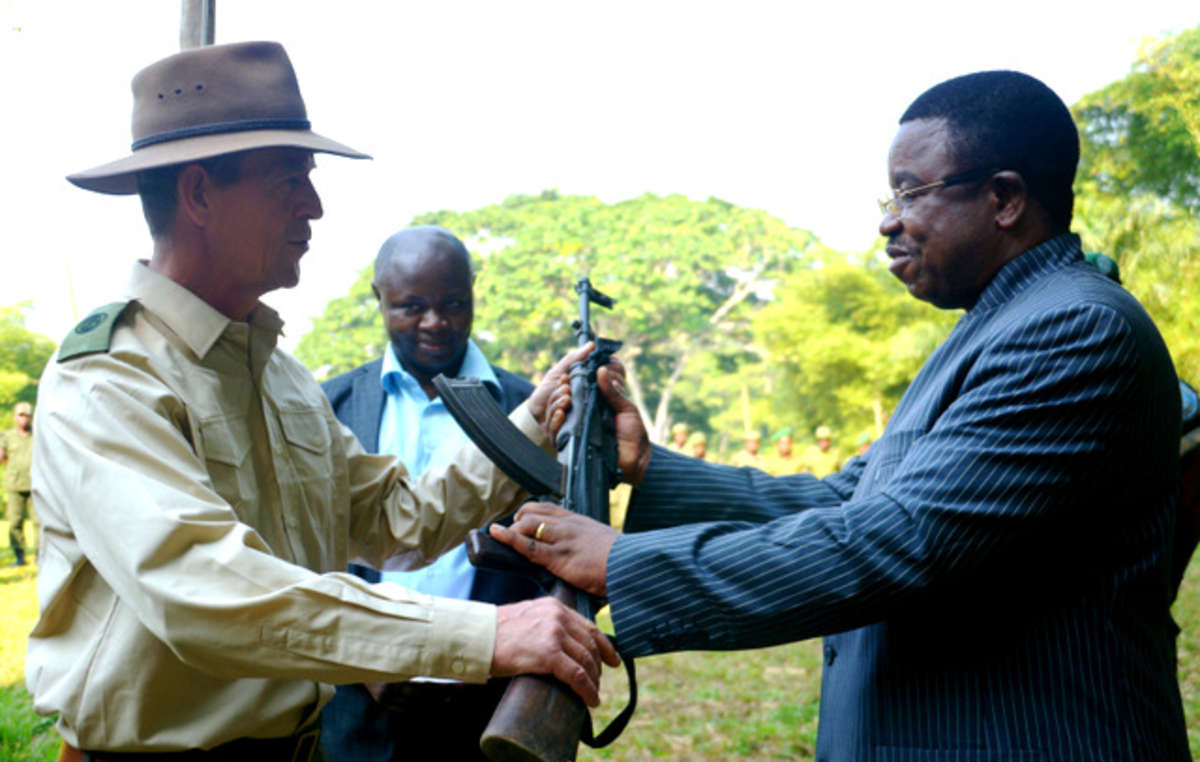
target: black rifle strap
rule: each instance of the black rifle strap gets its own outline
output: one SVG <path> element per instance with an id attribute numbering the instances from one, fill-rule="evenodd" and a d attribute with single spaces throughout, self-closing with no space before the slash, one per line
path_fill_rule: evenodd
<path id="1" fill-rule="evenodd" d="M 580 739 L 583 743 L 592 748 L 599 748 L 609 745 L 624 731 L 636 708 L 637 700 L 637 689 L 636 672 L 633 658 L 621 654 L 621 658 L 626 670 L 629 686 L 629 700 L 625 708 L 598 734 L 594 733 L 589 714 Z M 620 649 L 614 636 L 609 638 L 620 655 Z"/>

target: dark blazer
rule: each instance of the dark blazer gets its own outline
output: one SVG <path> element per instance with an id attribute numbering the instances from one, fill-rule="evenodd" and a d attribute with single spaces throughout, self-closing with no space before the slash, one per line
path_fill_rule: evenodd
<path id="1" fill-rule="evenodd" d="M 378 359 L 325 382 L 322 386 L 338 420 L 351 429 L 368 452 L 377 453 L 379 445 L 379 428 L 384 408 L 385 396 L 380 380 L 382 359 Z M 540 590 L 525 578 L 477 568 L 470 599 L 498 604 L 531 598 L 537 596 Z M 529 381 L 493 365 L 500 388 L 487 387 L 505 412 L 511 412 L 532 393 L 534 387 Z M 365 567 L 356 567 L 355 572 L 373 581 L 379 581 L 378 573 Z"/>
<path id="2" fill-rule="evenodd" d="M 838 473 L 819 481 L 808 475 L 773 478 L 759 471 L 707 464 L 656 448 L 642 486 L 633 493 L 625 529 L 673 528 L 622 535 L 608 558 L 608 592 L 617 636 L 630 655 L 689 649 L 743 649 L 826 635 L 817 759 L 930 762 L 1000 760 L 1190 760 L 1175 669 L 1175 626 L 1170 617 L 1168 571 L 1176 501 L 1180 409 L 1172 362 L 1152 321 L 1132 297 L 1083 262 L 1076 236 L 1061 236 L 1030 250 L 1003 267 L 914 379 L 877 443 Z"/>

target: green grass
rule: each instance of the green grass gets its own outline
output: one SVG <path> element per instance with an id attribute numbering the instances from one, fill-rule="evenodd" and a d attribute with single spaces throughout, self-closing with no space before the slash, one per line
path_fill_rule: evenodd
<path id="1" fill-rule="evenodd" d="M 60 738 L 53 729 L 53 718 L 40 717 L 33 712 L 30 698 L 24 687 L 24 671 L 26 638 L 36 619 L 36 571 L 32 565 L 12 569 L 13 556 L 7 545 L 7 522 L 0 521 L 0 537 L 4 538 L 4 546 L 0 551 L 0 612 L 4 612 L 0 622 L 0 762 L 50 762 L 55 759 Z"/>
<path id="2" fill-rule="evenodd" d="M 813 759 L 818 714 L 821 650 L 819 639 L 772 648 L 738 652 L 688 652 L 638 659 L 639 707 L 624 734 L 610 747 L 598 750 L 581 748 L 578 760 L 710 759 L 729 760 L 794 760 Z M 593 724 L 597 731 L 623 707 L 627 699 L 627 685 L 623 669 L 605 671 L 601 707 L 593 713 Z"/>
<path id="3" fill-rule="evenodd" d="M 741 652 L 704 652 L 669 654 L 637 660 L 640 692 L 638 710 L 623 736 L 605 750 L 580 749 L 579 761 L 616 760 L 627 762 L 650 759 L 748 761 L 813 759 L 817 725 L 821 659 L 820 642 L 812 640 L 779 647 Z M 10 569 L 11 553 L 4 547 L 0 553 L 0 611 L 5 612 L 0 629 L 0 762 L 52 762 L 59 742 L 50 719 L 34 715 L 23 682 L 25 640 L 36 616 L 36 582 L 33 568 Z M 1178 641 L 1179 679 L 1193 756 L 1200 758 L 1200 560 L 1193 559 L 1173 612 L 1182 630 Z M 627 690 L 622 670 L 606 670 L 602 707 L 594 714 L 597 731 L 624 706 Z"/>

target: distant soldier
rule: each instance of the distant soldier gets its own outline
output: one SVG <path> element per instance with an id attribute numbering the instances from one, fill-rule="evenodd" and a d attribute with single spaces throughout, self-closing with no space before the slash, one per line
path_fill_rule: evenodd
<path id="1" fill-rule="evenodd" d="M 766 470 L 766 461 L 760 453 L 761 434 L 758 430 L 746 432 L 743 448 L 732 456 L 729 461 L 729 465 L 740 467 L 748 466 L 762 470 Z"/>
<path id="2" fill-rule="evenodd" d="M 689 440 L 690 430 L 688 424 L 680 422 L 675 424 L 671 428 L 671 440 L 666 444 L 666 448 L 674 452 L 685 454 L 690 454 Z"/>
<path id="3" fill-rule="evenodd" d="M 801 457 L 804 470 L 819 478 L 826 476 L 839 470 L 840 464 L 838 456 L 832 447 L 832 430 L 827 425 L 820 425 L 815 431 L 816 443 L 808 448 Z"/>
<path id="4" fill-rule="evenodd" d="M 789 426 L 781 429 L 772 435 L 772 441 L 775 445 L 775 452 L 766 459 L 766 470 L 773 475 L 786 475 L 804 472 L 803 464 L 799 456 L 794 453 L 793 447 L 794 441 L 793 428 Z"/>
<path id="5" fill-rule="evenodd" d="M 15 557 L 14 566 L 25 565 L 24 522 L 30 520 L 36 537 L 36 520 L 31 497 L 31 469 L 33 446 L 32 421 L 32 406 L 27 402 L 19 402 L 13 407 L 14 427 L 0 433 L 0 463 L 6 466 L 3 483 L 7 497 L 6 516 L 9 526 L 9 542 Z"/>
<path id="6" fill-rule="evenodd" d="M 865 432 L 860 435 L 856 441 L 855 455 L 865 455 L 873 441 L 871 435 Z"/>
<path id="7" fill-rule="evenodd" d="M 687 441 L 690 456 L 700 459 L 705 459 L 707 451 L 707 440 L 706 435 L 702 432 L 696 432 L 691 434 Z"/>

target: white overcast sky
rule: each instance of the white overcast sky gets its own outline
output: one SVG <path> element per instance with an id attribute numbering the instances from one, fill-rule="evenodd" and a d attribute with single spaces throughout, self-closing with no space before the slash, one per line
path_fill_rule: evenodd
<path id="1" fill-rule="evenodd" d="M 1185 30 L 1200 23 L 1198 0 L 943 2 L 725 2 L 445 0 L 357 2 L 353 0 L 217 0 L 216 42 L 273 39 L 283 42 L 295 66 L 315 131 L 374 155 L 370 163 L 325 156 L 313 178 L 325 204 L 298 288 L 265 297 L 289 322 L 284 346 L 292 346 L 329 299 L 343 295 L 383 240 L 417 214 L 438 209 L 468 210 L 546 188 L 618 201 L 648 192 L 721 199 L 769 212 L 839 248 L 859 251 L 874 242 L 879 215 L 873 201 L 885 186 L 885 159 L 899 113 L 924 88 L 952 76 L 985 68 L 1016 68 L 1042 78 L 1069 103 L 1127 73 L 1142 38 Z M 149 255 L 149 242 L 136 198 L 103 196 L 74 188 L 63 176 L 129 154 L 130 79 L 139 68 L 178 50 L 179 0 L 0 0 L 0 136 L 3 140 L 0 306 L 32 298 L 31 327 L 58 341 L 80 313 L 117 297 L 133 260 Z"/>

